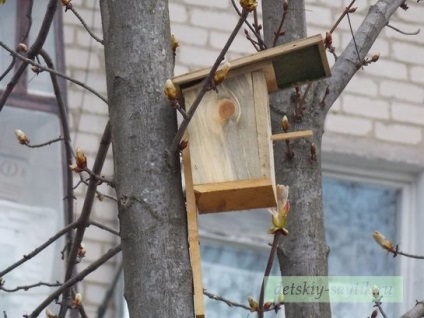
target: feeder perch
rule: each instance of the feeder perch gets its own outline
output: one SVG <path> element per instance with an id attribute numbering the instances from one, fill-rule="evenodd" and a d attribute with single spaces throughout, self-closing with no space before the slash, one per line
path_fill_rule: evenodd
<path id="1" fill-rule="evenodd" d="M 321 35 L 293 42 L 232 61 L 229 75 L 222 85 L 217 86 L 218 92 L 210 91 L 205 94 L 188 127 L 188 144 L 191 164 L 184 160 L 184 164 L 190 164 L 196 203 L 200 213 L 205 213 L 252 209 L 276 206 L 273 155 L 273 150 L 268 99 L 268 93 L 330 76 L 330 72 Z M 209 68 L 174 77 L 173 82 L 181 92 L 186 110 L 190 108 L 204 79 L 209 74 Z"/>

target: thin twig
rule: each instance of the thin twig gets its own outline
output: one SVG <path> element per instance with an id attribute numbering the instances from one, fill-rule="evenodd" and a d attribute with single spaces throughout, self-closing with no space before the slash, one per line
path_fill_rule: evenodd
<path id="1" fill-rule="evenodd" d="M 29 60 L 33 60 L 42 48 L 47 38 L 48 33 L 50 29 L 56 10 L 58 2 L 57 0 L 49 0 L 46 12 L 39 31 L 37 36 L 34 42 L 28 51 L 27 56 Z M 2 110 L 6 102 L 20 78 L 24 72 L 29 62 L 23 62 L 18 68 L 13 76 L 7 85 L 3 93 L 0 97 L 0 111 Z M 11 50 L 8 51 L 15 55 L 16 53 Z"/>
<path id="2" fill-rule="evenodd" d="M 116 272 L 113 280 L 112 283 L 106 292 L 105 295 L 101 304 L 98 308 L 97 314 L 97 318 L 102 318 L 104 317 L 107 310 L 107 307 L 115 291 L 117 284 L 122 273 L 123 268 L 123 264 L 122 261 Z"/>
<path id="3" fill-rule="evenodd" d="M 388 23 L 387 22 L 386 26 L 402 34 L 407 35 L 416 35 L 420 33 L 420 29 L 416 30 L 418 31 L 412 32 L 406 32 L 402 31 L 399 29 L 395 27 L 394 27 Z"/>
<path id="4" fill-rule="evenodd" d="M 31 0 L 26 2 L 27 7 L 27 11 L 25 15 L 27 17 L 28 21 L 28 23 L 25 31 L 20 40 L 21 43 L 25 42 L 27 39 L 32 26 L 32 16 L 33 4 L 33 0 Z"/>
<path id="5" fill-rule="evenodd" d="M 68 281 L 71 277 L 76 263 L 78 253 L 92 209 L 98 181 L 94 179 L 90 179 L 80 217 L 78 219 L 79 224 L 67 261 L 67 266 L 64 281 Z M 110 122 L 108 122 L 103 133 L 100 145 L 92 171 L 97 174 L 100 174 L 111 142 L 111 131 Z M 69 297 L 69 289 L 65 288 L 62 299 L 62 303 L 59 315 L 59 317 L 65 317 L 68 307 L 64 304 Z"/>
<path id="6" fill-rule="evenodd" d="M 275 33 L 274 31 L 273 47 L 276 47 L 277 43 L 277 42 L 279 38 L 282 34 L 282 28 L 288 11 L 286 10 L 284 10 L 284 4 L 283 6 L 283 12 L 281 20 L 279 25 L 276 31 Z"/>
<path id="7" fill-rule="evenodd" d="M 2 287 L 0 287 L 0 290 L 11 293 L 14 292 L 21 290 L 28 291 L 28 290 L 33 288 L 42 286 L 53 287 L 57 287 L 62 285 L 62 284 L 58 282 L 54 283 L 50 283 L 40 282 L 35 284 L 23 286 L 19 286 L 13 289 L 9 289 Z"/>
<path id="8" fill-rule="evenodd" d="M 331 34 L 332 34 L 339 24 L 343 19 L 346 14 L 348 14 L 349 11 L 355 2 L 357 0 L 352 0 L 350 4 L 347 6 L 338 19 L 332 27 L 329 32 Z"/>
<path id="9" fill-rule="evenodd" d="M 67 75 L 57 71 L 48 67 L 45 67 L 35 62 L 31 59 L 25 57 L 15 52 L 7 46 L 7 45 L 0 41 L 0 46 L 2 47 L 9 52 L 14 56 L 23 61 L 27 64 L 29 64 L 33 65 L 37 67 L 42 71 L 45 71 L 63 78 L 89 91 L 98 97 L 107 104 L 108 103 L 106 98 L 96 91 L 83 83 L 68 76 Z M 0 103 L 0 110 L 1 112 L 1 107 L 2 105 Z"/>
<path id="10" fill-rule="evenodd" d="M 383 317 L 383 318 L 387 318 L 387 317 L 384 311 L 381 306 L 381 302 L 377 301 L 375 302 L 375 306 L 377 306 L 380 312 Z"/>
<path id="11" fill-rule="evenodd" d="M 279 230 L 275 232 L 271 249 L 269 255 L 266 267 L 264 274 L 264 278 L 262 282 L 260 294 L 259 299 L 258 318 L 263 318 L 264 316 L 264 305 L 265 283 L 265 278 L 269 276 L 273 265 L 275 254 L 276 256 L 277 248 L 283 231 Z"/>
<path id="12" fill-rule="evenodd" d="M 83 270 L 79 273 L 71 278 L 67 281 L 59 288 L 45 299 L 30 315 L 26 315 L 23 317 L 30 318 L 35 318 L 53 301 L 58 298 L 61 293 L 67 290 L 78 282 L 83 280 L 83 279 L 121 251 L 121 245 L 119 245 L 111 249 L 105 254 L 97 260 L 88 266 Z M 67 305 L 63 307 L 68 307 Z"/>
<path id="13" fill-rule="evenodd" d="M 78 220 L 68 225 L 58 232 L 44 243 L 35 249 L 30 253 L 26 255 L 23 256 L 23 258 L 13 264 L 4 270 L 0 272 L 0 277 L 2 277 L 11 271 L 32 258 L 42 251 L 47 247 L 69 231 L 75 228 L 79 225 L 79 224 Z"/>
<path id="14" fill-rule="evenodd" d="M 424 259 L 424 256 L 409 254 L 404 252 L 398 251 L 393 251 L 392 253 L 396 255 L 401 255 L 409 258 L 420 259 Z"/>
<path id="15" fill-rule="evenodd" d="M 16 62 L 16 56 L 15 58 L 12 54 L 12 60 L 8 67 L 0 76 L 0 80 L 1 82 L 13 68 Z"/>
<path id="16" fill-rule="evenodd" d="M 353 42 L 354 42 L 356 52 L 358 57 L 359 63 L 361 63 L 361 60 L 358 48 L 355 37 L 352 26 L 350 18 L 350 15 L 347 13 L 346 15 L 348 19 L 349 26 L 351 33 Z"/>
<path id="17" fill-rule="evenodd" d="M 67 110 L 60 86 L 56 75 L 52 73 L 49 73 L 58 108 L 59 117 L 65 142 L 65 153 L 67 166 L 72 165 L 73 159 L 73 151 L 71 143 L 71 138 Z M 74 217 L 74 205 L 73 176 L 71 170 L 67 168 L 66 175 L 66 188 L 65 186 L 66 194 L 66 204 L 65 208 L 66 214 L 66 224 L 72 224 Z M 51 69 L 55 69 L 53 61 L 44 49 L 40 49 L 40 53 L 46 64 Z M 72 240 L 72 232 L 68 232 L 67 237 L 67 253 L 69 253 L 70 243 Z"/>
<path id="18" fill-rule="evenodd" d="M 233 41 L 237 34 L 247 17 L 249 13 L 247 10 L 243 9 L 242 14 L 238 22 L 222 50 L 216 60 L 198 93 L 193 103 L 187 113 L 189 118 L 185 118 L 180 125 L 176 135 L 167 153 L 168 159 L 168 165 L 173 168 L 175 168 L 176 164 L 178 148 L 180 142 L 193 116 L 203 97 L 210 87 L 212 82 L 213 77 Z"/>
<path id="19" fill-rule="evenodd" d="M 70 2 L 69 8 L 68 6 L 67 9 L 71 10 L 81 23 L 92 38 L 101 44 L 104 45 L 104 41 L 95 35 L 90 29 L 86 23 L 76 10 L 74 8 Z"/>
<path id="20" fill-rule="evenodd" d="M 203 294 L 210 298 L 211 299 L 224 302 L 225 303 L 230 307 L 238 307 L 251 311 L 251 309 L 249 306 L 231 301 L 231 300 L 226 299 L 221 296 L 210 293 L 205 290 L 203 290 Z"/>
<path id="21" fill-rule="evenodd" d="M 260 35 L 256 33 L 255 28 L 248 22 L 250 21 L 245 20 L 245 23 L 255 36 L 256 37 L 261 48 L 261 50 L 263 50 L 267 49 L 267 47 L 264 41 Z M 233 7 L 237 14 L 241 17 L 242 13 L 238 8 L 235 2 L 235 0 L 231 0 Z"/>
<path id="22" fill-rule="evenodd" d="M 60 137 L 53 139 L 43 143 L 33 145 L 28 143 L 29 144 L 23 144 L 26 146 L 30 148 L 40 148 L 54 143 L 57 142 L 65 140 L 63 137 Z"/>
<path id="23" fill-rule="evenodd" d="M 95 179 L 99 182 L 98 185 L 102 184 L 100 183 L 105 183 L 109 186 L 113 188 L 114 188 L 114 181 L 107 178 L 103 176 L 101 176 L 97 174 L 93 171 L 87 167 L 82 170 L 86 172 L 91 176 L 89 177 L 91 177 Z"/>
<path id="24" fill-rule="evenodd" d="M 102 224 L 101 223 L 90 219 L 87 224 L 87 226 L 88 226 L 92 225 L 109 232 L 117 236 L 120 236 L 120 233 L 117 231 L 109 227 Z"/>

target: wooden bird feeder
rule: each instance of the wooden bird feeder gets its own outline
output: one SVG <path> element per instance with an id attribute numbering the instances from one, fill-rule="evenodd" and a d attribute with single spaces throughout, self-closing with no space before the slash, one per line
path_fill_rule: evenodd
<path id="1" fill-rule="evenodd" d="M 297 41 L 232 61 L 229 76 L 218 88 L 218 93 L 211 91 L 205 94 L 188 127 L 188 145 L 183 152 L 184 173 L 186 186 L 188 233 L 190 257 L 193 275 L 194 302 L 196 318 L 204 318 L 203 287 L 198 233 L 197 212 L 204 213 L 251 209 L 276 206 L 273 155 L 273 141 L 307 137 L 312 135 L 311 131 L 294 132 L 285 134 L 271 135 L 270 117 L 268 103 L 268 93 L 325 77 L 330 76 L 330 70 L 326 57 L 322 37 L 318 35 L 303 40 Z M 204 79 L 209 73 L 209 69 L 204 69 L 173 78 L 173 82 L 179 89 L 187 111 L 190 108 Z"/>
<path id="2" fill-rule="evenodd" d="M 322 37 L 317 35 L 232 61 L 229 75 L 222 85 L 217 87 L 218 92 L 210 91 L 206 93 L 188 127 L 189 148 L 193 186 L 197 206 L 200 213 L 205 213 L 252 209 L 276 206 L 273 155 L 268 97 L 268 93 L 325 77 L 331 75 L 325 52 Z M 175 77 L 172 81 L 181 91 L 187 111 L 196 97 L 202 81 L 208 75 L 209 69 L 205 69 Z M 188 164 L 185 159 L 184 164 Z"/>

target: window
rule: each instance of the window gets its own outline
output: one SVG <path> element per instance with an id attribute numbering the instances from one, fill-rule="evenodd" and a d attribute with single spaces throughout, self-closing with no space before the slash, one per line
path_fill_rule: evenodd
<path id="1" fill-rule="evenodd" d="M 404 276 L 405 283 L 404 288 L 405 300 L 420 298 L 418 288 L 408 276 L 407 266 L 412 262 L 400 257 L 394 259 L 378 246 L 371 236 L 373 231 L 378 230 L 395 242 L 408 243 L 410 226 L 404 224 L 414 217 L 414 179 L 408 175 L 384 172 L 352 171 L 344 167 L 327 170 L 323 179 L 324 210 L 325 216 L 327 242 L 331 250 L 329 257 L 329 275 L 336 276 Z M 235 212 L 199 216 L 204 287 L 210 292 L 246 304 L 246 296 L 251 295 L 257 297 L 268 254 L 270 237 L 265 233 L 270 224 L 270 215 L 265 211 Z M 248 315 L 245 310 L 230 308 L 223 303 L 205 298 L 206 313 L 208 317 L 244 317 Z M 371 294 L 369 303 L 356 304 L 348 303 L 338 303 L 332 304 L 333 317 L 351 317 L 353 305 L 359 316 L 367 317 L 372 311 Z M 413 302 L 398 304 L 383 304 L 386 311 L 396 314 L 405 311 L 413 306 Z M 273 275 L 279 275 L 278 264 Z"/>
<path id="2" fill-rule="evenodd" d="M 49 74 L 43 72 L 36 76 L 30 69 L 21 78 L 0 114 L 0 230 L 2 237 L 0 244 L 0 269 L 4 269 L 30 252 L 64 225 L 64 194 L 62 146 L 59 142 L 45 147 L 33 149 L 18 145 L 14 131 L 19 128 L 26 133 L 33 144 L 41 143 L 56 138 L 62 134 Z M 59 241 L 49 247 L 35 258 L 9 273 L 5 275 L 5 288 L 11 289 L 16 287 L 41 282 L 52 283 L 62 280 L 62 262 L 60 258 L 60 252 L 65 242 Z M 9 47 L 14 48 L 22 41 L 28 22 L 26 15 L 28 0 L 8 1 L 0 7 L 0 37 Z M 16 317 L 28 314 L 49 294 L 49 289 L 44 286 L 34 289 L 12 293 L 0 292 L 1 312 L 5 311 L 9 317 Z M 61 31 L 61 15 L 58 9 L 55 20 L 44 48 L 55 62 L 56 69 L 63 70 L 63 61 Z M 47 7 L 48 0 L 34 1 L 32 15 L 32 28 L 25 42 L 28 46 L 34 41 Z M 10 64 L 12 59 L 8 52 L 0 49 L 0 75 Z M 13 69 L 7 76 L 0 81 L 0 94 L 14 74 Z M 63 80 L 61 89 L 65 92 Z"/>

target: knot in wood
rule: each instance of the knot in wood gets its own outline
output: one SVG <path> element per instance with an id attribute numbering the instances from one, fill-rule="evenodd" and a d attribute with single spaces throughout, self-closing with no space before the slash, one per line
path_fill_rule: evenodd
<path id="1" fill-rule="evenodd" d="M 219 101 L 218 108 L 218 118 L 220 123 L 222 123 L 230 119 L 235 114 L 236 110 L 236 106 L 232 100 L 228 99 L 223 99 Z"/>

